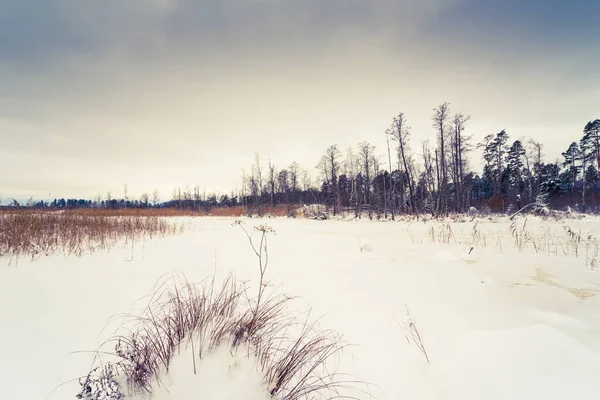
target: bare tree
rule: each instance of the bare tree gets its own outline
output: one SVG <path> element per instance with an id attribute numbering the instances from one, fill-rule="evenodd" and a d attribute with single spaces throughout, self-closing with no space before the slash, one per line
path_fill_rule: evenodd
<path id="1" fill-rule="evenodd" d="M 530 138 L 527 142 L 527 149 L 528 157 L 532 159 L 533 163 L 533 169 L 532 174 L 534 177 L 534 187 L 536 197 L 540 192 L 541 178 L 540 174 L 544 156 L 543 151 L 543 144 L 540 142 Z"/>
<path id="2" fill-rule="evenodd" d="M 123 198 L 126 203 L 128 200 L 128 185 L 126 184 L 124 184 L 124 186 L 123 190 L 124 196 Z"/>
<path id="3" fill-rule="evenodd" d="M 289 188 L 289 174 L 288 170 L 284 169 L 283 169 L 279 172 L 278 177 L 278 191 L 282 194 L 284 198 L 286 203 L 288 202 Z"/>
<path id="4" fill-rule="evenodd" d="M 242 167 L 242 182 L 241 189 L 242 205 L 247 205 L 247 200 L 248 192 L 250 184 L 248 176 L 246 174 L 244 169 Z"/>
<path id="5" fill-rule="evenodd" d="M 435 185 L 436 181 L 433 172 L 433 160 L 429 144 L 429 140 L 422 141 L 422 151 L 424 167 L 424 171 L 426 182 L 426 186 L 427 192 L 432 193 L 437 189 Z"/>
<path id="6" fill-rule="evenodd" d="M 156 207 L 158 205 L 159 199 L 159 194 L 158 189 L 156 189 L 153 191 L 152 198 L 152 202 L 154 207 Z"/>
<path id="7" fill-rule="evenodd" d="M 140 197 L 140 202 L 144 205 L 142 206 L 147 207 L 149 202 L 149 194 L 146 192 L 144 192 Z"/>
<path id="8" fill-rule="evenodd" d="M 321 170 L 324 175 L 325 181 L 329 186 L 331 195 L 335 196 L 334 209 L 334 215 L 336 215 L 340 208 L 340 192 L 338 183 L 339 159 L 340 153 L 336 145 L 331 145 L 326 151 L 317 167 L 317 168 Z"/>
<path id="9" fill-rule="evenodd" d="M 184 189 L 183 195 L 184 205 L 190 206 L 193 198 L 192 191 L 189 185 L 186 185 L 186 187 Z"/>
<path id="10" fill-rule="evenodd" d="M 181 208 L 182 204 L 182 194 L 181 189 L 182 188 L 178 187 L 173 190 L 172 196 L 177 208 Z"/>
<path id="11" fill-rule="evenodd" d="M 350 206 L 353 206 L 355 210 L 355 217 L 359 218 L 360 199 L 358 198 L 357 177 L 358 169 L 357 167 L 360 163 L 357 156 L 353 150 L 350 146 L 347 151 L 346 158 L 343 163 L 344 169 L 344 173 L 346 176 L 350 185 L 349 199 L 348 199 Z"/>
<path id="12" fill-rule="evenodd" d="M 388 128 L 385 133 L 386 133 L 386 139 L 388 158 L 389 175 L 388 192 L 389 196 L 388 194 L 385 205 L 386 219 L 387 217 L 388 202 L 391 203 L 390 209 L 391 209 L 392 220 L 395 220 L 395 211 L 396 207 L 395 200 L 396 202 L 395 190 L 395 186 L 393 182 L 393 171 L 391 157 L 391 152 L 389 142 L 389 137 L 392 133 L 390 128 Z"/>
<path id="13" fill-rule="evenodd" d="M 275 167 L 272 163 L 270 159 L 269 161 L 268 168 L 268 184 L 270 192 L 270 200 L 272 207 L 274 204 L 275 189 L 276 181 L 276 171 Z"/>
<path id="14" fill-rule="evenodd" d="M 399 164 L 401 164 L 407 177 L 407 183 L 409 187 L 410 203 L 412 213 L 418 215 L 415 199 L 412 173 L 413 169 L 411 165 L 413 163 L 408 144 L 408 140 L 410 133 L 410 129 L 406 123 L 406 119 L 403 113 L 400 113 L 394 118 L 392 127 L 389 131 L 389 133 L 398 143 L 398 156 Z"/>
<path id="15" fill-rule="evenodd" d="M 257 178 L 256 177 L 254 169 L 252 173 L 248 178 L 248 183 L 250 191 L 250 195 L 254 200 L 252 201 L 257 201 L 260 191 L 260 190 Z"/>
<path id="16" fill-rule="evenodd" d="M 290 185 L 290 186 L 292 197 L 291 202 L 295 202 L 296 193 L 298 188 L 298 182 L 299 166 L 297 162 L 293 162 L 288 168 L 289 173 Z"/>
<path id="17" fill-rule="evenodd" d="M 311 178 L 309 173 L 308 170 L 303 169 L 301 173 L 302 179 L 303 190 L 306 191 L 308 191 L 311 187 Z"/>
<path id="18" fill-rule="evenodd" d="M 466 116 L 461 113 L 454 114 L 453 123 L 453 133 L 451 142 L 452 154 L 453 178 L 455 186 L 456 204 L 456 212 L 465 212 L 468 205 L 466 202 L 466 195 L 464 185 L 465 170 L 467 167 L 467 153 L 472 150 L 470 143 L 472 136 L 468 136 L 464 134 L 466 123 L 470 120 L 470 116 Z"/>
<path id="19" fill-rule="evenodd" d="M 262 172 L 262 168 L 260 160 L 260 156 L 257 154 L 255 154 L 253 171 L 255 175 L 256 183 L 258 191 L 258 196 L 262 196 L 264 194 L 264 190 Z"/>
<path id="20" fill-rule="evenodd" d="M 450 111 L 449 104 L 446 102 L 434 109 L 434 114 L 432 118 L 433 126 L 437 130 L 438 148 L 438 165 L 440 173 L 441 210 L 446 215 L 448 215 L 449 197 L 449 185 L 447 165 L 446 154 L 448 127 L 447 125 Z"/>
<path id="21" fill-rule="evenodd" d="M 193 206 L 195 210 L 196 209 L 198 208 L 199 201 L 200 203 L 201 197 L 200 189 L 199 185 L 195 185 L 193 189 L 193 198 L 194 202 Z"/>
<path id="22" fill-rule="evenodd" d="M 359 151 L 359 155 L 361 162 L 361 167 L 363 174 L 363 180 L 364 184 L 363 189 L 363 204 L 367 205 L 369 210 L 369 218 L 372 218 L 371 186 L 375 161 L 374 160 L 375 156 L 374 154 L 375 150 L 375 146 L 365 141 L 365 142 L 360 143 L 358 147 Z"/>

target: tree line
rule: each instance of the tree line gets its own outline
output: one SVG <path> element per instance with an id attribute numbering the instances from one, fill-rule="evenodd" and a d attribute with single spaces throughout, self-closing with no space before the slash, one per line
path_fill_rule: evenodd
<path id="1" fill-rule="evenodd" d="M 411 141 L 411 129 L 404 113 L 397 113 L 384 133 L 387 145 L 382 155 L 371 142 L 364 141 L 344 152 L 335 144 L 328 146 L 316 166 L 319 176 L 316 187 L 312 186 L 307 172 L 294 163 L 278 171 L 269 160 L 267 169 L 262 167 L 260 156 L 256 156 L 249 174 L 243 173 L 240 200 L 241 204 L 259 206 L 263 204 L 310 203 L 325 203 L 335 215 L 340 212 L 353 212 L 357 217 L 366 214 L 371 218 L 399 214 L 428 214 L 439 217 L 455 213 L 466 213 L 472 206 L 502 212 L 518 209 L 534 203 L 550 206 L 569 205 L 584 211 L 597 211 L 596 193 L 600 187 L 599 169 L 600 163 L 600 119 L 585 124 L 580 141 L 571 143 L 562 155 L 563 159 L 545 163 L 543 142 L 528 138 L 512 139 L 506 130 L 487 135 L 478 143 L 474 143 L 472 135 L 466 132 L 470 116 L 459 112 L 452 113 L 448 102 L 434 108 L 431 119 L 436 141 L 425 140 L 416 146 Z M 471 154 L 476 148 L 482 151 L 483 170 L 479 175 L 471 167 Z"/>
<path id="2" fill-rule="evenodd" d="M 243 206 L 254 208 L 270 205 L 326 204 L 333 213 L 352 212 L 358 217 L 367 214 L 369 218 L 401 214 L 446 216 L 452 213 L 464 213 L 473 207 L 503 212 L 523 207 L 536 202 L 555 207 L 567 205 L 586 211 L 597 211 L 596 194 L 600 188 L 600 118 L 584 124 L 580 140 L 569 144 L 559 160 L 545 163 L 543 142 L 529 138 L 512 139 L 506 130 L 486 135 L 480 143 L 474 143 L 472 135 L 467 133 L 470 116 L 460 112 L 452 112 L 449 103 L 443 103 L 432 110 L 431 125 L 436 139 L 414 143 L 407 116 L 401 112 L 391 118 L 391 123 L 384 133 L 386 147 L 380 151 L 371 143 L 364 141 L 343 151 L 335 143 L 327 147 L 315 166 L 318 173 L 317 179 L 313 181 L 310 172 L 294 162 L 283 168 L 278 168 L 269 160 L 265 166 L 259 155 L 255 155 L 253 163 L 248 170 L 243 172 L 240 187 L 228 195 L 208 194 L 197 186 L 174 189 L 170 200 L 161 202 L 156 191 L 142 194 L 139 199 L 130 199 L 125 184 L 122 199 L 114 199 L 108 191 L 104 199 L 99 195 L 93 200 L 71 199 L 57 199 L 51 202 L 29 202 L 28 206 L 60 208 L 125 208 L 170 207 L 186 209 Z M 471 156 L 474 149 L 481 150 L 483 168 L 480 175 L 473 170 Z"/>

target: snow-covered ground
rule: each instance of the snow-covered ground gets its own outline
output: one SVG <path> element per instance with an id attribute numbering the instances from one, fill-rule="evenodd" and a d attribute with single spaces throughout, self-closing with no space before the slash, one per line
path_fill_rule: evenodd
<path id="1" fill-rule="evenodd" d="M 267 222 L 277 233 L 269 236 L 268 281 L 288 294 L 301 297 L 324 328 L 336 329 L 352 347 L 347 349 L 339 371 L 355 375 L 372 384 L 372 394 L 379 399 L 597 399 L 600 391 L 600 273 L 594 270 L 597 247 L 593 232 L 600 232 L 600 220 L 589 217 L 564 221 L 520 220 L 511 227 L 511 221 L 499 219 L 456 222 L 418 221 L 384 222 L 367 221 L 324 221 L 281 219 L 245 220 L 248 227 Z M 184 234 L 136 244 L 80 257 L 50 256 L 31 261 L 22 259 L 17 264 L 0 257 L 0 383 L 2 399 L 70 399 L 80 390 L 76 378 L 88 373 L 92 351 L 113 332 L 105 328 L 110 318 L 144 304 L 158 279 L 168 273 L 181 272 L 192 282 L 216 275 L 218 281 L 233 271 L 240 281 L 248 280 L 255 286 L 258 278 L 257 261 L 243 232 L 228 219 L 190 218 Z M 402 327 L 407 320 L 407 306 L 423 339 L 430 363 L 413 343 L 408 343 Z M 187 384 L 161 395 L 160 399 L 188 399 Z M 197 389 L 233 376 L 204 367 L 212 373 Z M 172 377 L 189 383 L 198 377 L 184 372 Z M 256 385 L 256 377 L 241 376 L 246 385 Z M 189 361 L 173 368 L 192 369 Z M 223 387 L 221 399 L 237 399 L 234 393 L 228 398 Z"/>

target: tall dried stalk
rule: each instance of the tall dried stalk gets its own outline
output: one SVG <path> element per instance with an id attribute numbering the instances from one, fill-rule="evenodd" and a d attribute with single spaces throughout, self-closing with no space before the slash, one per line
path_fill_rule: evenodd
<path id="1" fill-rule="evenodd" d="M 430 363 L 429 357 L 425 347 L 424 341 L 419 329 L 418 329 L 410 311 L 405 304 L 405 308 L 407 316 L 407 321 L 402 324 L 401 327 L 402 328 L 408 343 L 413 343 L 421 352 L 425 357 L 427 362 Z"/>

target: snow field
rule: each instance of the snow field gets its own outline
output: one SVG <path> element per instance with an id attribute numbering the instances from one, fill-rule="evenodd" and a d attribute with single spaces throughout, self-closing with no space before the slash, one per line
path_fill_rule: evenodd
<path id="1" fill-rule="evenodd" d="M 545 234 L 551 251 L 536 251 L 530 239 L 522 249 L 516 247 L 509 220 L 448 222 L 453 235 L 444 243 L 436 233 L 445 230 L 441 222 L 318 221 L 278 219 L 245 221 L 248 227 L 267 222 L 277 233 L 269 237 L 269 264 L 266 275 L 270 287 L 301 298 L 294 311 L 303 312 L 308 306 L 324 328 L 336 330 L 352 346 L 346 350 L 339 371 L 355 375 L 372 384 L 372 394 L 380 399 L 532 399 L 595 398 L 600 391 L 600 275 L 585 262 L 585 241 L 600 230 L 600 220 L 592 218 L 553 222 L 529 217 L 525 231 L 542 239 Z M 182 272 L 190 282 L 215 276 L 217 282 L 233 272 L 237 278 L 255 289 L 258 277 L 257 262 L 244 234 L 227 219 L 196 218 L 186 220 L 187 228 L 183 235 L 145 241 L 133 249 L 125 247 L 78 257 L 50 256 L 9 266 L 6 257 L 0 270 L 0 381 L 5 399 L 74 398 L 80 387 L 73 379 L 88 373 L 92 351 L 115 331 L 110 318 L 144 305 L 161 275 Z M 265 393 L 253 368 L 240 359 L 233 371 L 231 354 L 216 353 L 198 366 L 216 375 L 194 374 L 189 357 L 183 352 L 168 377 L 161 378 L 168 384 L 156 392 L 156 399 L 180 399 L 198 391 L 212 399 L 239 399 L 219 384 L 226 380 L 260 399 Z M 409 307 L 432 363 L 428 363 L 415 345 L 407 342 L 401 326 L 407 320 L 405 306 Z M 564 226 L 581 234 L 577 257 Z M 474 222 L 488 245 L 472 243 Z M 208 366 L 228 364 L 227 372 Z"/>

